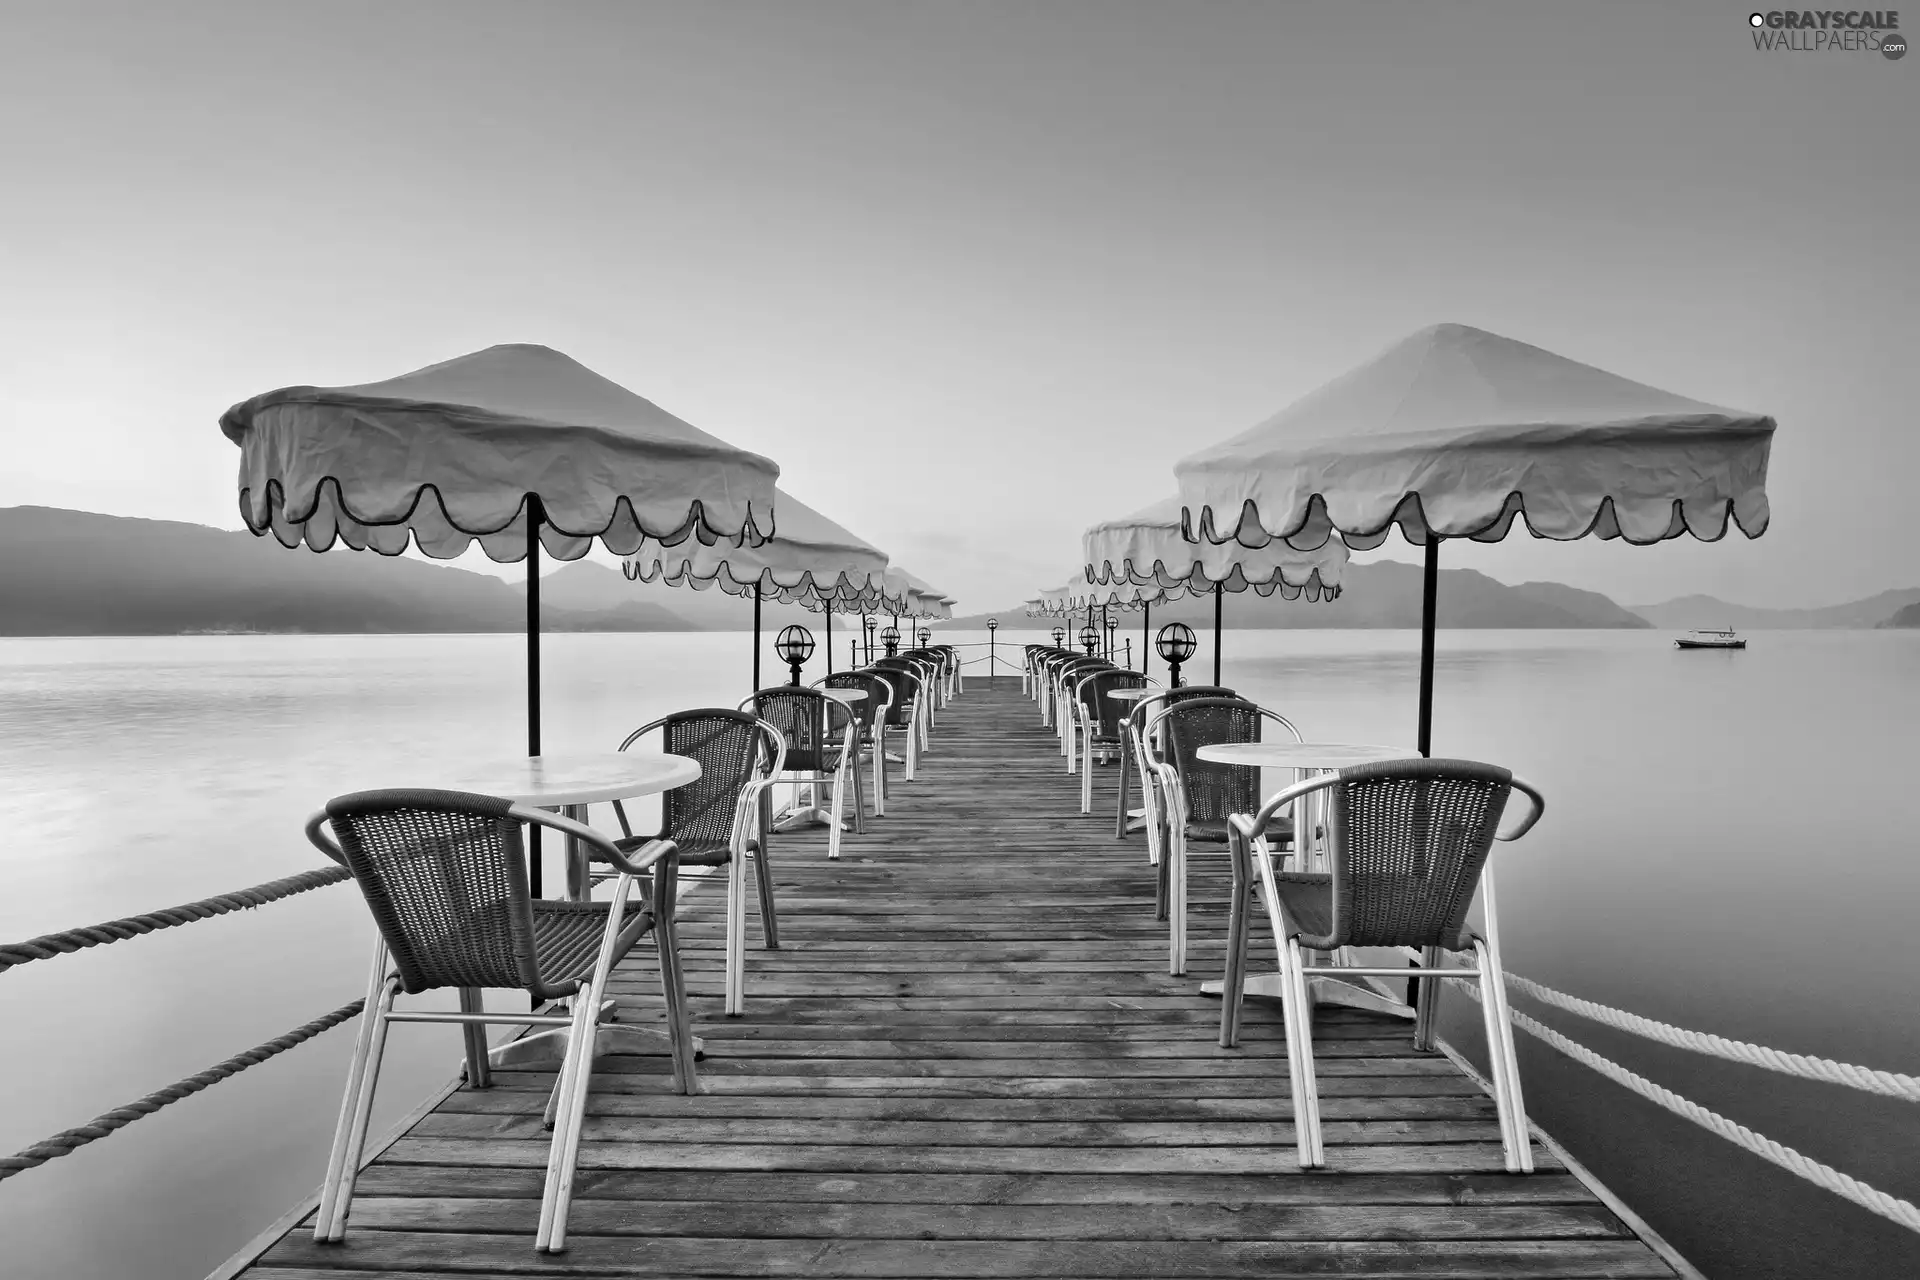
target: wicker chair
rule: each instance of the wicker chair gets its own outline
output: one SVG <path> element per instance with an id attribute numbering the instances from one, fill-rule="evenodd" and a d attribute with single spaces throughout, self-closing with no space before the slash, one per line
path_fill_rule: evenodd
<path id="1" fill-rule="evenodd" d="M 1185 685 L 1166 689 L 1136 703 L 1126 717 L 1123 728 L 1127 748 L 1121 755 L 1121 770 L 1116 808 L 1116 839 L 1124 839 L 1130 830 L 1129 818 L 1138 815 L 1147 834 L 1149 865 L 1160 865 L 1160 807 L 1156 794 L 1157 783 L 1151 770 L 1146 767 L 1142 733 L 1147 719 L 1165 706 L 1197 697 L 1238 697 L 1234 691 L 1225 687 Z M 1125 803 L 1130 766 L 1139 772 L 1143 805 L 1137 814 L 1130 814 Z M 1156 904 L 1157 918 L 1165 918 L 1164 896 Z"/>
<path id="2" fill-rule="evenodd" d="M 887 719 L 895 687 L 878 673 L 869 671 L 837 672 L 817 682 L 815 687 L 863 692 L 867 696 L 851 707 L 855 729 L 855 751 L 866 751 L 871 757 L 872 806 L 875 816 L 885 816 L 886 777 L 884 739 Z"/>
<path id="3" fill-rule="evenodd" d="M 927 726 L 930 696 L 925 668 L 919 663 L 899 657 L 878 659 L 868 670 L 895 677 L 895 697 L 888 718 L 888 728 L 907 734 L 907 750 L 903 757 L 906 779 L 913 780 L 916 776 L 919 753 L 927 749 L 930 738 Z"/>
<path id="4" fill-rule="evenodd" d="M 743 1012 L 746 895 L 746 861 L 751 861 L 755 877 L 764 945 L 769 950 L 778 948 L 777 920 L 761 796 L 783 767 L 784 742 L 774 727 L 738 710 L 704 708 L 674 713 L 634 730 L 619 746 L 624 752 L 658 731 L 662 751 L 695 760 L 702 768 L 700 779 L 662 795 L 662 830 L 651 835 L 634 835 L 622 802 L 612 803 L 624 836 L 614 844 L 628 852 L 660 838 L 675 842 L 681 867 L 725 867 L 726 877 L 724 1013 L 733 1017 Z"/>
<path id="5" fill-rule="evenodd" d="M 899 655 L 878 660 L 872 665 L 875 669 L 907 672 L 915 679 L 910 696 L 910 721 L 915 727 L 922 752 L 930 749 L 934 713 L 938 699 L 939 676 L 935 664 L 924 658 Z"/>
<path id="6" fill-rule="evenodd" d="M 863 671 L 884 682 L 889 690 L 886 714 L 876 720 L 876 736 L 879 748 L 887 761 L 901 763 L 906 780 L 915 781 L 918 762 L 919 743 L 913 700 L 918 681 L 911 672 L 891 668 L 869 667 Z M 886 742 L 889 734 L 905 735 L 903 751 L 898 757 L 886 754 Z"/>
<path id="7" fill-rule="evenodd" d="M 856 760 L 854 717 L 848 707 L 813 688 L 782 686 L 762 689 L 741 704 L 741 710 L 750 710 L 778 732 L 785 745 L 784 776 L 773 779 L 768 786 L 789 785 L 806 786 L 816 799 L 820 783 L 831 784 L 828 859 L 838 859 L 841 846 L 843 799 L 850 783 L 853 792 L 855 829 L 864 832 L 863 802 Z"/>
<path id="8" fill-rule="evenodd" d="M 932 694 L 932 703 L 935 709 L 944 709 L 951 693 L 951 672 L 947 654 L 931 648 L 916 648 L 902 652 L 901 657 L 923 664 Z"/>
<path id="9" fill-rule="evenodd" d="M 1095 753 L 1103 750 L 1122 762 L 1125 756 L 1124 722 L 1130 705 L 1108 696 L 1117 691 L 1149 688 L 1150 682 L 1142 673 L 1111 667 L 1092 671 L 1075 681 L 1072 696 L 1075 718 L 1071 732 L 1079 739 L 1074 751 L 1081 759 L 1081 813 L 1093 813 L 1093 769 Z M 1119 785 L 1123 804 L 1125 787 L 1124 774 Z"/>
<path id="10" fill-rule="evenodd" d="M 1071 739 L 1073 716 L 1070 691 L 1078 679 L 1097 670 L 1112 669 L 1114 665 L 1101 658 L 1080 654 L 1059 659 L 1051 664 L 1049 672 L 1049 724 L 1060 738 L 1062 755 L 1069 760 L 1068 773 L 1076 772 L 1072 762 Z"/>
<path id="11" fill-rule="evenodd" d="M 307 821 L 306 837 L 326 855 L 350 870 L 379 927 L 367 997 L 315 1221 L 316 1243 L 342 1241 L 389 1027 L 394 1022 L 457 1023 L 465 1034 L 468 1086 L 483 1089 L 491 1084 L 486 1023 L 568 1028 L 569 1038 L 545 1122 L 553 1129 L 536 1244 L 543 1253 L 564 1251 L 573 1172 L 609 976 L 614 965 L 649 931 L 656 937 L 676 1089 L 695 1092 L 694 1055 L 673 921 L 677 856 L 670 840 L 625 852 L 588 826 L 496 797 L 438 790 L 379 790 L 336 797 Z M 530 898 L 521 828 L 527 822 L 565 832 L 619 871 L 611 902 L 559 902 Z M 536 1010 L 555 1000 L 569 1001 L 571 1013 L 487 1014 L 480 1003 L 482 988 L 526 989 Z M 459 991 L 459 1012 L 395 1011 L 395 997 L 448 988 Z M 629 901 L 636 877 L 650 880 L 651 902 Z"/>
<path id="12" fill-rule="evenodd" d="M 942 655 L 946 662 L 949 682 L 948 691 L 949 699 L 956 698 L 964 694 L 964 669 L 965 661 L 957 648 L 951 645 L 937 645 L 932 647 L 934 651 Z"/>
<path id="13" fill-rule="evenodd" d="M 1286 718 L 1250 702 L 1233 698 L 1190 698 L 1160 709 L 1146 724 L 1143 737 L 1148 765 L 1159 782 L 1162 805 L 1162 854 L 1159 897 L 1169 921 L 1170 975 L 1184 975 L 1188 958 L 1188 858 L 1194 844 L 1227 846 L 1230 816 L 1259 808 L 1260 770 L 1240 766 L 1215 764 L 1197 759 L 1201 746 L 1260 741 L 1264 722 L 1272 721 L 1297 742 L 1301 735 Z M 1292 841 L 1291 817 L 1274 816 L 1266 833 L 1277 839 Z"/>
<path id="14" fill-rule="evenodd" d="M 1349 947 L 1419 948 L 1422 960 L 1414 1043 L 1430 1047 L 1440 986 L 1443 981 L 1477 981 L 1507 1171 L 1531 1172 L 1533 1164 L 1498 941 L 1498 924 L 1489 854 L 1494 840 L 1517 840 L 1539 820 L 1545 803 L 1538 790 L 1498 766 L 1458 760 L 1416 758 L 1357 766 L 1296 784 L 1267 799 L 1255 814 L 1240 813 L 1232 819 L 1233 902 L 1223 1000 L 1221 1044 L 1235 1043 L 1245 978 L 1249 892 L 1256 876 L 1278 947 L 1299 1163 L 1306 1168 L 1324 1166 L 1313 1055 L 1309 977 L 1408 977 L 1408 969 L 1308 963 L 1306 951 L 1342 952 Z M 1261 828 L 1276 814 L 1315 792 L 1326 792 L 1327 873 L 1276 872 Z M 1533 802 L 1530 813 L 1509 832 L 1496 831 L 1512 790 L 1520 790 Z M 1477 885 L 1482 897 L 1485 931 L 1471 928 L 1466 918 Z M 1440 968 L 1442 952 L 1473 953 L 1471 968 Z"/>

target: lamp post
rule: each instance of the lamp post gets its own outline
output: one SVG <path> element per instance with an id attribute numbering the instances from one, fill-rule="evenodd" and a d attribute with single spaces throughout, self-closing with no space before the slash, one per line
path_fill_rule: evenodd
<path id="1" fill-rule="evenodd" d="M 1103 607 L 1103 616 L 1102 621 L 1105 633 L 1105 643 L 1106 655 L 1109 661 L 1114 657 L 1116 648 L 1115 642 L 1118 623 Z"/>
<path id="2" fill-rule="evenodd" d="M 916 636 L 919 646 L 923 648 L 927 646 L 930 642 L 932 634 L 930 630 L 924 626 L 917 629 Z"/>
<path id="3" fill-rule="evenodd" d="M 1063 628 L 1056 626 L 1051 631 L 1051 636 L 1054 648 L 1062 648 L 1065 636 L 1065 632 Z"/>
<path id="4" fill-rule="evenodd" d="M 1180 665 L 1191 658 L 1198 648 L 1194 631 L 1184 623 L 1174 622 L 1162 627 L 1155 640 L 1156 653 L 1169 665 L 1170 687 L 1181 687 Z"/>
<path id="5" fill-rule="evenodd" d="M 1080 632 L 1079 641 L 1089 657 L 1095 656 L 1098 648 L 1100 636 L 1090 621 Z"/>
<path id="6" fill-rule="evenodd" d="M 986 625 L 989 632 L 989 660 L 988 681 L 990 687 L 997 670 L 997 662 L 995 644 L 995 634 L 998 626 L 997 619 L 990 617 L 987 621 Z"/>
<path id="7" fill-rule="evenodd" d="M 878 621 L 872 616 L 863 616 L 863 626 L 866 642 L 866 660 L 869 665 L 873 660 L 873 652 L 875 633 Z"/>
<path id="8" fill-rule="evenodd" d="M 791 667 L 790 687 L 798 687 L 801 682 L 801 667 L 814 651 L 815 643 L 810 631 L 802 625 L 788 625 L 779 634 L 774 645 L 777 656 Z"/>
<path id="9" fill-rule="evenodd" d="M 889 658 L 897 656 L 900 637 L 897 627 L 889 626 L 881 631 L 880 637 L 884 650 L 884 655 Z"/>

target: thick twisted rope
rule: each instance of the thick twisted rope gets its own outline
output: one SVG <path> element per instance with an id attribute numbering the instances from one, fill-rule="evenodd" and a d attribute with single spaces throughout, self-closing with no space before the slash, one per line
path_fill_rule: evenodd
<path id="1" fill-rule="evenodd" d="M 1681 1028 L 1562 993 L 1526 978 L 1508 974 L 1507 985 L 1514 990 L 1574 1014 L 1659 1043 L 1807 1079 L 1841 1085 L 1920 1103 L 1920 1078 L 1775 1049 Z"/>
<path id="2" fill-rule="evenodd" d="M 117 941 L 267 903 L 348 879 L 350 874 L 340 866 L 318 868 L 242 890 L 214 896 L 183 905 L 90 926 L 57 932 L 13 944 L 0 944 L 0 971 L 22 964 Z"/>
<path id="3" fill-rule="evenodd" d="M 68 1129 L 36 1143 L 10 1157 L 0 1157 L 0 1180 L 67 1154 L 169 1104 L 196 1093 L 216 1082 L 272 1057 L 360 1014 L 365 1000 L 358 1000 L 154 1093 L 100 1115 L 86 1125 Z"/>
<path id="4" fill-rule="evenodd" d="M 1657 1105 L 1814 1184 L 1913 1231 L 1920 1232 L 1920 1206 L 1881 1191 L 1760 1134 L 1632 1072 L 1524 1014 L 1515 1011 L 1512 1023 L 1569 1057 Z M 1463 983 L 1459 987 L 1476 1001 L 1482 997 L 1474 986 Z"/>

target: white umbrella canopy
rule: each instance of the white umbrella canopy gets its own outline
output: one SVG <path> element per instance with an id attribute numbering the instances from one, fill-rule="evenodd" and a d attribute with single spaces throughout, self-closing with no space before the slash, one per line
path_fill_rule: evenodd
<path id="1" fill-rule="evenodd" d="M 754 598 L 752 682 L 756 690 L 760 684 L 760 613 L 763 600 L 770 598 L 783 602 L 860 599 L 883 588 L 888 556 L 814 509 L 776 488 L 780 531 L 759 546 L 708 545 L 692 538 L 670 545 L 655 538 L 644 538 L 638 550 L 623 559 L 623 572 L 631 580 L 705 589 L 716 586 L 729 594 Z M 827 662 L 831 671 L 831 634 L 829 614 Z"/>
<path id="2" fill-rule="evenodd" d="M 1409 542 L 1426 547 L 1418 737 L 1422 754 L 1430 754 L 1434 620 L 1441 539 L 1502 540 L 1518 518 L 1535 537 L 1569 540 L 1592 535 L 1647 545 L 1686 534 L 1714 542 L 1735 526 L 1751 539 L 1764 533 L 1770 517 L 1764 483 L 1775 422 L 1771 417 L 1678 396 L 1498 335 L 1454 323 L 1419 331 L 1243 434 L 1177 462 L 1184 535 L 1200 542 L 1262 547 L 1277 539 L 1299 548 L 1317 548 L 1336 536 L 1354 548 L 1377 548 L 1396 522 Z"/>
<path id="3" fill-rule="evenodd" d="M 496 346 L 381 382 L 345 387 L 286 386 L 234 405 L 220 417 L 221 431 L 241 449 L 239 481 L 241 515 L 255 535 L 271 533 L 285 546 L 325 551 L 337 543 L 397 556 L 412 542 L 431 558 L 455 558 L 477 541 L 496 562 L 528 561 L 527 691 L 528 755 L 540 755 L 539 552 L 577 560 L 597 537 L 616 555 L 635 551 L 647 535 L 665 541 L 759 543 L 774 533 L 775 463 L 712 437 L 549 347 L 511 344 Z"/>
<path id="4" fill-rule="evenodd" d="M 1719 540 L 1731 522 L 1750 538 L 1764 533 L 1769 516 L 1764 484 L 1774 420 L 1765 415 L 1713 405 L 1640 384 L 1527 344 L 1463 325 L 1441 324 L 1421 330 L 1241 435 L 1177 462 L 1184 529 L 1201 542 L 1263 546 L 1274 538 L 1311 550 L 1336 533 L 1355 549 L 1378 547 L 1396 522 L 1410 542 L 1425 543 L 1428 534 L 1499 541 L 1517 516 L 1535 536 L 1564 540 L 1592 535 L 1647 544 L 1690 533 L 1704 540 Z"/>
<path id="5" fill-rule="evenodd" d="M 542 549 L 563 561 L 581 557 L 596 536 L 616 555 L 636 551 L 643 540 L 758 543 L 774 533 L 775 463 L 724 443 L 548 347 L 513 343 L 494 347 L 377 383 L 335 388 L 287 387 L 236 404 L 221 417 L 221 429 L 241 450 L 241 515 L 254 533 L 272 532 L 283 544 L 325 550 L 336 541 L 398 555 L 412 539 L 427 556 L 451 559 L 477 541 L 495 561 L 514 562 L 527 555 L 529 494 L 538 499 Z"/>
<path id="6" fill-rule="evenodd" d="M 1346 544 L 1333 539 L 1304 552 L 1276 539 L 1261 548 L 1190 542 L 1182 535 L 1181 500 L 1176 496 L 1121 518 L 1092 525 L 1083 536 L 1086 582 L 1094 586 L 1126 584 L 1184 590 L 1194 595 L 1207 594 L 1217 585 L 1232 593 L 1252 589 L 1267 597 L 1277 591 L 1289 601 L 1303 594 L 1313 601 L 1337 596 L 1349 554 Z"/>
<path id="7" fill-rule="evenodd" d="M 917 576 L 897 567 L 888 569 L 889 595 L 900 598 L 905 606 L 897 611 L 900 616 L 939 619 L 951 618 L 951 599 Z"/>
<path id="8" fill-rule="evenodd" d="M 686 539 L 673 544 L 651 537 L 643 539 L 638 549 L 622 559 L 627 578 L 645 582 L 664 581 L 670 585 L 716 585 L 733 595 L 750 596 L 758 587 L 764 596 L 787 599 L 821 596 L 857 596 L 882 590 L 889 560 L 886 554 L 807 505 L 776 488 L 779 529 L 775 535 L 756 546 L 710 545 Z"/>
<path id="9" fill-rule="evenodd" d="M 1333 600 L 1340 594 L 1342 576 L 1350 554 L 1345 542 L 1330 538 L 1312 550 L 1300 550 L 1277 538 L 1260 547 L 1192 542 L 1183 537 L 1180 499 L 1176 496 L 1122 518 L 1091 526 L 1082 537 L 1087 581 L 1096 588 L 1108 584 L 1164 589 L 1160 596 L 1143 595 L 1131 598 L 1141 608 L 1186 594 L 1215 596 L 1213 682 L 1221 683 L 1223 593 L 1251 590 L 1266 598 L 1276 593 L 1289 602 L 1304 595 L 1309 601 Z"/>

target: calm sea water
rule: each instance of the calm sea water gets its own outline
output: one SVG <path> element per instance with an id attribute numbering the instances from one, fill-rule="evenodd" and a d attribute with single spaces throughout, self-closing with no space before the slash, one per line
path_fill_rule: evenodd
<path id="1" fill-rule="evenodd" d="M 1435 752 L 1501 762 L 1545 789 L 1551 808 L 1532 836 L 1499 852 L 1508 967 L 1563 989 L 1690 1027 L 1908 1073 L 1920 1073 L 1920 1030 L 1910 976 L 1920 967 L 1915 830 L 1920 829 L 1920 633 L 1758 633 L 1745 653 L 1679 653 L 1656 633 L 1442 633 Z M 521 641 L 514 637 L 231 637 L 0 640 L 0 938 L 16 938 L 189 900 L 317 865 L 299 830 L 305 815 L 332 793 L 417 776 L 422 761 L 513 754 L 524 744 Z M 360 995 L 371 929 L 355 894 L 331 888 L 268 907 L 0 974 L 0 1147 L 11 1150 L 198 1069 Z M 79 1152 L 0 1184 L 1 1271 L 19 1278 L 201 1277 L 312 1188 L 320 1176 L 352 1033 L 343 1027 Z M 1712 1277 L 1920 1275 L 1920 1239 L 1792 1178 L 1521 1039 L 1532 1114 Z M 1681 1054 L 1552 1014 L 1545 1017 L 1607 1055 L 1764 1133 L 1896 1194 L 1920 1201 L 1920 1112 L 1908 1105 Z M 547 637 L 546 742 L 550 751 L 610 749 L 629 728 L 677 706 L 734 703 L 747 692 L 748 639 L 731 635 L 560 635 Z M 1326 740 L 1412 741 L 1416 668 L 1412 633 L 1229 633 L 1224 678 Z M 391 1048 L 375 1127 L 393 1121 L 451 1074 L 458 1055 L 446 1036 L 400 1028 Z M 1472 1046 L 1474 1024 L 1454 1018 L 1456 1043 Z M 1028 638 L 1002 631 L 1003 652 Z"/>

